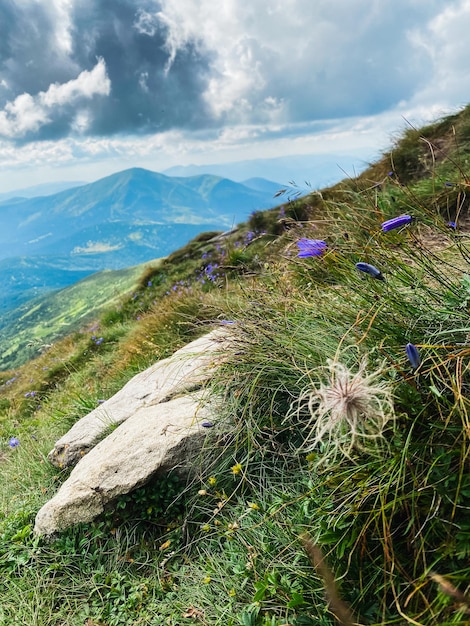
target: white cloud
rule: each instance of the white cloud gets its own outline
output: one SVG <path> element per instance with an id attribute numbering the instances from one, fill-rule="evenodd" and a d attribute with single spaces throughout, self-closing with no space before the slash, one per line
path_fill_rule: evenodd
<path id="1" fill-rule="evenodd" d="M 166 77 L 155 85 L 152 63 L 132 67 L 132 38 L 119 23 L 129 45 L 126 52 L 137 95 L 169 92 L 170 103 L 188 94 L 180 65 L 189 61 L 180 51 L 202 55 L 201 80 L 195 82 L 191 97 L 202 93 L 214 119 L 198 124 L 199 131 L 179 130 L 180 119 L 165 126 L 173 130 L 145 136 L 83 137 L 88 131 L 97 132 L 93 108 L 95 96 L 107 97 L 111 87 L 104 60 L 99 60 L 91 71 L 76 70 L 71 37 L 83 35 L 90 12 L 83 10 L 79 33 L 70 22 L 74 7 L 101 6 L 96 0 L 50 0 L 56 18 L 53 38 L 74 80 L 48 78 L 36 91 L 22 86 L 23 94 L 18 90 L 0 113 L 0 134 L 7 138 L 21 138 L 61 118 L 63 110 L 68 112 L 67 122 L 75 137 L 14 147 L 0 142 L 0 163 L 4 168 L 54 166 L 97 163 L 97 175 L 137 164 L 160 170 L 174 164 L 260 157 L 351 149 L 357 144 L 386 149 L 393 135 L 410 123 L 418 126 L 468 103 L 470 0 L 281 0 L 221 0 L 160 0 L 135 1 L 135 18 L 129 24 L 132 36 L 140 35 L 140 42 L 165 31 L 167 56 L 160 56 L 160 69 L 166 59 Z M 111 26 L 92 33 L 102 33 L 102 42 L 114 32 Z M 132 107 L 124 109 L 118 123 L 123 125 Z M 108 68 L 116 94 L 116 82 L 109 61 Z M 9 86 L 0 75 L 0 91 Z M 112 14 L 114 4 L 108 4 L 106 15 Z M 117 126 L 117 131 L 133 126 Z"/>
<path id="2" fill-rule="evenodd" d="M 149 12 L 143 9 L 139 9 L 137 12 L 136 18 L 133 25 L 136 30 L 140 33 L 148 36 L 153 37 L 157 31 L 160 24 L 158 17 L 158 15 Z"/>
<path id="3" fill-rule="evenodd" d="M 29 94 L 26 93 L 19 96 L 12 102 L 8 102 L 3 111 L 0 111 L 0 135 L 8 137 L 20 137 L 31 131 L 35 131 L 43 125 L 47 123 L 50 119 L 44 107 L 37 106 L 36 100 Z"/>
<path id="4" fill-rule="evenodd" d="M 66 53 L 70 53 L 72 49 L 72 38 L 70 32 L 72 26 L 70 18 L 70 12 L 73 4 L 72 0 L 50 0 L 50 5 L 55 8 L 56 14 L 55 27 L 55 37 L 56 43 L 59 49 Z"/>
<path id="5" fill-rule="evenodd" d="M 63 84 L 52 84 L 46 92 L 39 94 L 40 103 L 47 108 L 52 108 L 55 106 L 62 106 L 66 104 L 72 104 L 76 101 L 82 98 L 90 99 L 96 95 L 109 95 L 111 84 L 106 72 L 106 66 L 103 59 L 99 59 L 94 68 L 90 71 L 84 71 L 80 73 L 77 79 L 71 80 Z"/>
<path id="6" fill-rule="evenodd" d="M 205 93 L 206 100 L 216 117 L 226 123 L 267 123 L 294 121 L 350 115 L 362 115 L 385 110 L 405 99 L 410 99 L 425 77 L 427 53 L 410 38 L 409 31 L 424 24 L 441 10 L 438 0 L 314 0 L 251 0 L 248 4 L 235 0 L 225 0 L 214 9 L 213 0 L 161 0 L 161 11 L 154 14 L 168 29 L 167 45 L 170 52 L 170 64 L 190 40 L 198 40 L 202 49 L 214 51 L 213 72 Z"/>
<path id="7" fill-rule="evenodd" d="M 425 25 L 419 29 L 414 29 L 411 35 L 414 45 L 426 51 L 429 61 L 427 69 L 428 81 L 415 95 L 412 101 L 418 104 L 427 104 L 435 107 L 439 104 L 449 107 L 468 104 L 469 98 L 469 92 L 468 88 L 470 77 L 468 32 L 470 31 L 470 0 L 461 0 L 446 7 Z"/>
<path id="8" fill-rule="evenodd" d="M 17 139 L 23 137 L 28 133 L 33 132 L 52 121 L 52 114 L 56 115 L 64 107 L 74 106 L 97 95 L 106 97 L 110 92 L 111 84 L 106 72 L 106 66 L 103 59 L 99 59 L 92 71 L 82 71 L 77 78 L 62 84 L 51 84 L 47 91 L 41 92 L 34 96 L 25 93 L 18 96 L 12 101 L 8 102 L 0 113 L 0 136 Z M 79 114 L 83 116 L 83 112 Z"/>

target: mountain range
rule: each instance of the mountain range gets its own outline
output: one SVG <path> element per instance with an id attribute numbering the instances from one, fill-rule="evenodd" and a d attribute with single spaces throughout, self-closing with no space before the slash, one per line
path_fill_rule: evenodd
<path id="1" fill-rule="evenodd" d="M 31 197 L 10 197 L 0 202 L 0 312 L 11 310 L 34 297 L 71 284 L 94 272 L 106 269 L 119 269 L 166 256 L 201 232 L 209 230 L 226 230 L 245 219 L 254 211 L 272 207 L 273 197 L 281 186 L 274 182 L 255 178 L 240 183 L 214 175 L 201 175 L 185 177 L 172 177 L 140 168 L 133 168 L 102 178 L 95 182 L 66 189 L 52 195 Z"/>
<path id="2" fill-rule="evenodd" d="M 164 174 L 172 176 L 193 176 L 210 173 L 236 181 L 243 182 L 248 178 L 253 177 L 279 181 L 282 187 L 294 184 L 299 187 L 306 186 L 306 193 L 314 189 L 318 189 L 335 184 L 346 177 L 354 177 L 364 170 L 376 157 L 372 150 L 361 149 L 339 154 L 305 154 L 274 157 L 267 159 L 254 159 L 205 165 L 193 165 L 175 166 L 164 170 Z"/>

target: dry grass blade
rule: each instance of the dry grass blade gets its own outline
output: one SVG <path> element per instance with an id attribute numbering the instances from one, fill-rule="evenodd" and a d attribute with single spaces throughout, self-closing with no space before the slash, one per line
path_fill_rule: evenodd
<path id="1" fill-rule="evenodd" d="M 353 626 L 358 623 L 354 619 L 350 610 L 346 603 L 340 597 L 338 593 L 336 583 L 333 574 L 325 562 L 321 549 L 315 544 L 307 534 L 303 534 L 300 539 L 309 557 L 311 562 L 317 573 L 323 580 L 325 588 L 325 593 L 329 607 L 339 624 L 343 626 Z"/>
<path id="2" fill-rule="evenodd" d="M 446 595 L 455 599 L 459 604 L 464 605 L 466 614 L 470 614 L 470 597 L 462 592 L 458 589 L 449 581 L 441 575 L 434 572 L 430 572 L 429 575 L 430 578 L 439 585 L 440 590 Z"/>

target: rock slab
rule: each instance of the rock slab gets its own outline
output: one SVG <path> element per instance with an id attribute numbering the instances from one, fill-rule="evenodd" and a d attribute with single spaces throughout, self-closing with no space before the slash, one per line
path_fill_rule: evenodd
<path id="1" fill-rule="evenodd" d="M 203 401 L 201 392 L 194 392 L 154 405 L 141 407 L 81 459 L 54 497 L 41 508 L 36 517 L 34 532 L 38 535 L 49 536 L 81 522 L 90 522 L 103 512 L 106 506 L 120 495 L 139 487 L 147 482 L 159 471 L 164 473 L 172 468 L 186 474 L 199 453 L 209 430 L 201 425 L 206 420 L 214 420 L 213 409 Z"/>
<path id="2" fill-rule="evenodd" d="M 110 507 L 117 497 L 138 488 L 158 474 L 174 470 L 182 474 L 189 473 L 208 433 L 207 425 L 217 421 L 214 399 L 209 403 L 205 397 L 204 386 L 226 354 L 228 339 L 227 329 L 217 329 L 190 343 L 167 359 L 162 360 L 135 376 L 115 395 L 76 423 L 56 444 L 49 456 L 50 462 L 59 467 L 76 465 L 55 496 L 40 509 L 35 520 L 35 534 L 50 536 L 80 522 L 90 522 Z"/>
<path id="3" fill-rule="evenodd" d="M 144 406 L 151 406 L 168 400 L 178 394 L 183 393 L 201 385 L 210 378 L 211 374 L 223 355 L 227 339 L 227 335 L 224 329 L 217 329 L 184 346 L 167 359 L 159 361 L 149 368 L 133 377 L 120 391 L 81 419 L 60 439 L 56 443 L 48 458 L 53 465 L 62 468 L 73 466 L 101 440 L 114 427 L 124 422 Z"/>

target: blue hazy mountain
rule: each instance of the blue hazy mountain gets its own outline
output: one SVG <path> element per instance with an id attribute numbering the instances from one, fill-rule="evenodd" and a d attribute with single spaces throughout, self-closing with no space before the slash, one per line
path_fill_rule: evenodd
<path id="1" fill-rule="evenodd" d="M 172 177 L 140 168 L 133 168 L 103 178 L 95 182 L 64 190 L 53 195 L 28 198 L 15 197 L 0 202 L 0 311 L 5 311 L 49 290 L 64 287 L 91 273 L 105 269 L 118 269 L 135 265 L 164 256 L 181 247 L 200 232 L 211 230 L 225 230 L 244 220 L 254 211 L 272 207 L 275 203 L 273 196 L 280 186 L 270 181 L 253 181 L 243 184 L 214 175 L 200 175 L 188 177 Z"/>
<path id="2" fill-rule="evenodd" d="M 16 189 L 12 191 L 0 193 L 0 202 L 16 198 L 31 198 L 41 196 L 52 195 L 61 191 L 86 184 L 86 181 L 58 181 L 56 182 L 44 183 L 24 188 Z"/>
<path id="3" fill-rule="evenodd" d="M 248 179 L 255 177 L 271 180 L 278 181 L 278 188 L 284 187 L 293 181 L 299 186 L 305 186 L 305 193 L 312 189 L 320 189 L 336 183 L 348 176 L 354 177 L 367 168 L 372 161 L 376 160 L 377 156 L 371 149 L 360 149 L 338 154 L 311 154 L 293 155 L 263 159 L 258 159 L 203 165 L 196 165 L 174 166 L 163 171 L 169 176 L 192 176 L 210 173 L 248 184 Z"/>

